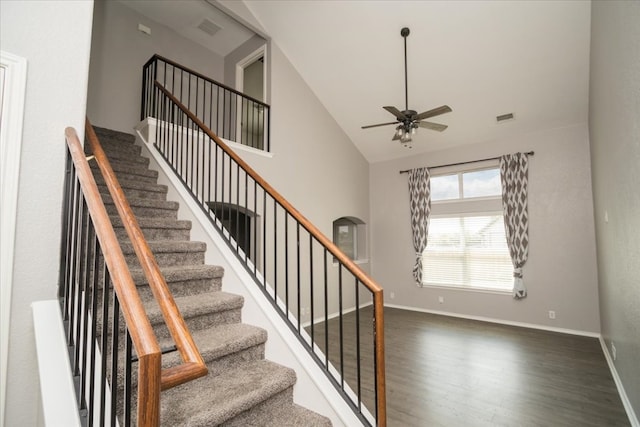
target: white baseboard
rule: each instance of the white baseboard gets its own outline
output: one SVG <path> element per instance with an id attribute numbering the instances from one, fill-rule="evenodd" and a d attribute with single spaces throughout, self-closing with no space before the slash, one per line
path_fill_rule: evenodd
<path id="1" fill-rule="evenodd" d="M 457 313 L 433 310 L 411 307 L 385 303 L 385 307 L 395 308 L 407 310 L 447 316 L 500 324 L 548 331 L 597 338 L 600 338 L 600 334 L 595 332 L 575 330 L 571 329 L 552 327 L 544 325 L 534 324 L 522 322 L 517 322 L 498 319 L 481 316 L 467 315 Z"/>
<path id="2" fill-rule="evenodd" d="M 624 407 L 632 427 L 640 427 L 640 424 L 625 390 L 621 380 L 618 374 L 614 362 L 604 339 L 601 335 L 599 339 L 604 355 L 609 367 Z"/>

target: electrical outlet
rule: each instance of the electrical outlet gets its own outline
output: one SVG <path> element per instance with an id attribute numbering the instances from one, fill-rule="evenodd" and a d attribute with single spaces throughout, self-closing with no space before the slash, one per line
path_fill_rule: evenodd
<path id="1" fill-rule="evenodd" d="M 445 303 L 444 302 L 444 297 L 440 296 L 438 298 L 438 302 L 441 304 Z"/>
<path id="2" fill-rule="evenodd" d="M 390 298 L 393 299 L 395 298 L 395 292 L 390 292 Z"/>
<path id="3" fill-rule="evenodd" d="M 617 356 L 616 353 L 616 348 L 613 342 L 611 343 L 612 357 L 615 362 Z"/>
<path id="4" fill-rule="evenodd" d="M 551 310 L 548 313 L 549 319 L 554 319 L 556 318 L 556 314 L 555 311 Z"/>

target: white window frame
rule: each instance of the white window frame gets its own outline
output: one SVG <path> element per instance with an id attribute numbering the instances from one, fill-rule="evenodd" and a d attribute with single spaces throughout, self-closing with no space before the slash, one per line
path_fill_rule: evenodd
<path id="1" fill-rule="evenodd" d="M 501 193 L 494 196 L 472 197 L 464 198 L 463 179 L 463 174 L 473 172 L 495 169 L 499 169 L 499 162 L 492 161 L 473 168 L 462 168 L 448 169 L 437 174 L 432 174 L 432 178 L 441 176 L 454 175 L 458 175 L 459 194 L 458 198 L 432 201 L 430 218 L 454 218 L 474 216 L 489 216 L 498 214 L 502 215 L 502 206 Z M 427 288 L 440 288 L 479 292 L 483 292 L 505 294 L 510 294 L 512 289 L 474 286 L 463 284 L 456 285 L 442 284 L 434 284 L 425 282 L 426 277 L 423 273 L 423 282 L 420 287 Z"/>

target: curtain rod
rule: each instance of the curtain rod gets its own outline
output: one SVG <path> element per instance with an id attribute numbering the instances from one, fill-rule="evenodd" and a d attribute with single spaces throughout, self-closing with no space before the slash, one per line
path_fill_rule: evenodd
<path id="1" fill-rule="evenodd" d="M 468 161 L 442 165 L 427 167 L 429 169 L 443 168 L 444 167 L 455 166 L 475 163 L 487 161 L 492 160 L 497 160 L 501 158 L 499 157 L 491 157 L 493 158 L 488 158 L 477 160 Z M 528 156 L 532 156 L 534 155 L 534 151 L 531 151 L 523 153 Z M 410 173 L 410 170 L 401 170 L 400 174 Z"/>

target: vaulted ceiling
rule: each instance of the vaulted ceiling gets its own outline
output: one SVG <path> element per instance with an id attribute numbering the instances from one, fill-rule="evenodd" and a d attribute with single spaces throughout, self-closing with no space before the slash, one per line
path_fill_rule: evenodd
<path id="1" fill-rule="evenodd" d="M 266 33 L 281 49 L 339 125 L 368 160 L 374 162 L 500 138 L 587 121 L 590 32 L 590 2 L 580 0 L 556 1 L 416 1 L 330 0 L 298 1 L 244 0 L 246 5 L 263 27 Z M 400 34 L 401 27 L 409 27 L 408 52 L 409 108 L 421 112 L 446 104 L 454 111 L 431 120 L 450 126 L 443 133 L 421 128 L 413 138 L 412 149 L 405 148 L 397 141 L 391 141 L 395 126 L 389 126 L 363 130 L 360 126 L 394 121 L 394 117 L 381 107 L 387 105 L 405 108 L 403 39 Z M 496 116 L 513 112 L 515 119 L 497 124 Z M 190 4 L 206 2 L 176 2 L 184 9 Z"/>

